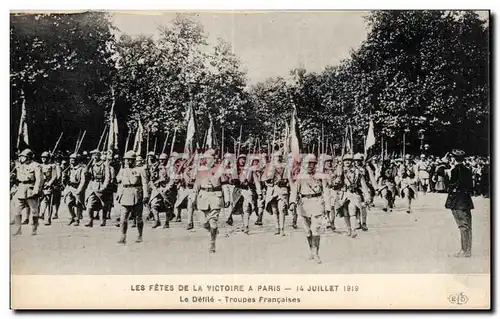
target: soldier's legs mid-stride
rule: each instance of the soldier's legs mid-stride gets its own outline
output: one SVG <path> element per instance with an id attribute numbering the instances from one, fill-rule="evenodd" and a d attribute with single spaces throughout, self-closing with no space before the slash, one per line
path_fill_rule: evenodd
<path id="1" fill-rule="evenodd" d="M 163 199 L 158 195 L 150 201 L 150 207 L 152 212 L 154 216 L 155 222 L 152 228 L 156 228 L 160 226 L 161 226 L 160 211 L 166 211 L 165 206 L 163 202 Z M 170 217 L 167 212 L 166 215 L 166 219 L 163 228 L 169 228 L 169 221 Z"/>
<path id="2" fill-rule="evenodd" d="M 121 222 L 120 226 L 121 234 L 120 240 L 117 242 L 120 244 L 126 244 L 126 236 L 128 228 L 128 222 L 131 215 L 135 216 L 135 219 L 137 223 L 138 235 L 136 242 L 138 243 L 142 242 L 142 239 L 144 224 L 142 215 L 143 205 L 141 202 L 133 206 L 122 206 L 121 219 L 120 217 Z"/>
<path id="3" fill-rule="evenodd" d="M 412 212 L 411 205 L 412 200 L 414 197 L 414 192 L 410 188 L 406 188 L 402 190 L 401 194 L 402 196 L 405 200 L 406 211 L 408 214 Z"/>
<path id="4" fill-rule="evenodd" d="M 14 235 L 21 235 L 21 228 L 23 223 L 21 223 L 22 217 L 22 211 L 27 210 L 29 215 L 29 211 L 31 211 L 32 219 L 32 235 L 36 235 L 39 222 L 39 214 L 38 210 L 39 200 L 36 198 L 30 198 L 26 199 L 16 199 L 15 223 L 17 225 L 17 229 Z"/>
<path id="5" fill-rule="evenodd" d="M 216 240 L 218 232 L 218 222 L 220 211 L 220 209 L 211 209 L 207 210 L 201 210 L 204 214 L 206 222 L 205 223 L 205 228 L 209 231 L 210 235 L 210 243 L 209 252 L 211 253 L 215 253 L 216 249 Z"/>
<path id="6" fill-rule="evenodd" d="M 471 211 L 467 209 L 468 210 L 462 209 L 451 209 L 455 220 L 460 231 L 461 239 L 461 247 L 460 251 L 456 255 L 456 257 L 471 257 L 472 239 L 472 222 Z"/>
<path id="7" fill-rule="evenodd" d="M 341 207 L 343 214 L 346 226 L 347 232 L 348 230 L 347 236 L 354 238 L 358 235 L 357 234 L 356 229 L 351 225 L 356 222 L 357 207 L 351 202 L 348 203 L 348 204 Z"/>
<path id="8" fill-rule="evenodd" d="M 276 226 L 275 235 L 280 235 L 285 236 L 285 233 L 284 229 L 286 216 L 288 212 L 287 213 L 287 208 L 288 208 L 284 200 L 279 199 L 270 203 L 272 211 L 275 216 L 275 220 Z"/>
<path id="9" fill-rule="evenodd" d="M 308 259 L 317 261 L 317 263 L 321 263 L 321 260 L 319 256 L 320 242 L 320 237 L 324 225 L 325 219 L 323 215 L 318 215 L 310 217 L 302 216 L 304 229 L 308 243 L 310 251 L 310 255 Z"/>
<path id="10" fill-rule="evenodd" d="M 54 209 L 53 205 L 53 192 L 52 194 L 46 195 L 42 198 L 40 205 L 40 209 L 41 219 L 44 219 L 45 213 L 47 213 L 47 217 L 45 225 L 47 226 L 51 225 L 52 217 Z"/>
<path id="11" fill-rule="evenodd" d="M 67 226 L 74 224 L 75 226 L 79 226 L 80 221 L 82 213 L 83 210 L 81 205 L 76 203 L 76 199 L 73 195 L 72 193 L 68 193 L 65 197 L 65 202 L 66 204 L 71 217 L 70 221 Z"/>
<path id="12" fill-rule="evenodd" d="M 194 228 L 194 221 L 193 223 L 194 215 L 194 193 L 192 194 L 190 194 L 187 199 L 187 209 L 188 221 L 187 230 L 190 230 Z"/>
<path id="13" fill-rule="evenodd" d="M 84 226 L 89 227 L 93 227 L 94 213 L 95 212 L 99 212 L 102 208 L 103 210 L 103 206 L 100 199 L 94 194 L 91 194 L 88 198 L 86 204 L 86 211 L 89 218 L 89 222 Z"/>

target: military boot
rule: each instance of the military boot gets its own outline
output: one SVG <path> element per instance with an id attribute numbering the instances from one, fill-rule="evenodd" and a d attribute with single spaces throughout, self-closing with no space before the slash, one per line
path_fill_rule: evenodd
<path id="1" fill-rule="evenodd" d="M 33 216 L 32 219 L 33 219 L 32 230 L 32 236 L 35 236 L 37 233 L 37 231 L 39 223 L 39 217 L 37 217 Z"/>
<path id="2" fill-rule="evenodd" d="M 313 260 L 314 258 L 314 251 L 313 247 L 312 236 L 307 236 L 306 238 L 308 242 L 310 253 L 308 259 L 309 260 Z"/>
<path id="3" fill-rule="evenodd" d="M 210 245 L 209 252 L 211 253 L 215 253 L 216 249 L 215 251 L 216 236 L 217 238 L 218 229 L 216 228 L 212 228 L 214 229 L 210 229 L 210 234 L 211 236 L 210 241 Z"/>
<path id="4" fill-rule="evenodd" d="M 315 250 L 314 253 L 314 260 L 317 262 L 315 263 L 321 264 L 322 262 L 319 256 L 320 240 L 320 236 L 312 236 L 313 246 Z"/>
<path id="5" fill-rule="evenodd" d="M 141 243 L 142 241 L 143 230 L 144 226 L 144 222 L 141 220 L 140 220 L 137 225 L 138 232 L 138 236 L 136 240 L 136 243 Z"/>
<path id="6" fill-rule="evenodd" d="M 22 218 L 21 215 L 16 215 L 15 218 L 15 223 L 17 226 L 17 230 L 12 234 L 15 236 L 21 235 L 22 231 L 21 233 L 22 224 L 21 222 Z"/>

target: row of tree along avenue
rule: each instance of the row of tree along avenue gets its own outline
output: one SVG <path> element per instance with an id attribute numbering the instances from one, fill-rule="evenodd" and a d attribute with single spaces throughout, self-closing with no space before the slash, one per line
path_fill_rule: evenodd
<path id="1" fill-rule="evenodd" d="M 366 15 L 367 38 L 337 65 L 326 66 L 320 73 L 300 68 L 290 70 L 290 77 L 272 77 L 260 83 L 249 86 L 242 63 L 232 51 L 230 44 L 220 41 L 210 44 L 202 26 L 190 14 L 180 14 L 168 24 L 159 27 L 158 37 L 132 37 L 122 34 L 113 26 L 110 13 L 92 12 L 69 14 L 12 14 L 10 23 L 11 137 L 12 152 L 22 149 L 26 143 L 37 153 L 52 148 L 63 132 L 58 148 L 72 151 L 79 140 L 81 149 L 95 149 L 101 141 L 122 154 L 128 139 L 130 150 L 137 130 L 151 151 L 155 146 L 157 153 L 166 147 L 182 152 L 186 138 L 186 121 L 192 110 L 196 122 L 195 139 L 199 145 L 206 145 L 208 138 L 231 153 L 236 147 L 248 150 L 270 148 L 273 138 L 276 143 L 284 138 L 293 109 L 297 110 L 302 145 L 308 145 L 308 151 L 340 153 L 347 126 L 351 128 L 354 151 L 362 151 L 368 126 L 372 120 L 379 149 L 381 144 L 391 154 L 400 154 L 405 143 L 406 152 L 419 153 L 422 143 L 431 144 L 431 151 L 438 154 L 454 147 L 476 154 L 487 155 L 489 141 L 489 25 L 473 12 L 445 11 L 374 11 Z"/>

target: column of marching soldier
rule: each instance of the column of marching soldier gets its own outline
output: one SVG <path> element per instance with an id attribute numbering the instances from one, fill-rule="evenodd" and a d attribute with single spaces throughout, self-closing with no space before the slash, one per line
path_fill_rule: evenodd
<path id="1" fill-rule="evenodd" d="M 342 157 L 307 154 L 299 161 L 288 163 L 281 150 L 271 154 L 226 154 L 221 158 L 215 150 L 211 149 L 198 156 L 185 156 L 177 153 L 156 155 L 152 152 L 148 153 L 146 160 L 132 151 L 126 152 L 122 160 L 115 156 L 95 150 L 90 153 L 91 158 L 77 154 L 70 154 L 68 163 L 59 155 L 52 156 L 49 152 L 41 153 L 41 164 L 34 161 L 34 153 L 26 148 L 11 166 L 11 197 L 15 220 L 10 223 L 16 225 L 14 235 L 21 235 L 22 224 L 29 224 L 31 215 L 32 235 L 36 235 L 41 218 L 48 227 L 57 218 L 61 201 L 65 204 L 71 216 L 68 225 L 79 226 L 82 219 L 86 227 L 93 227 L 96 220 L 100 220 L 103 227 L 110 218 L 112 209 L 120 213 L 115 225 L 120 228 L 119 244 L 125 244 L 129 224 L 138 231 L 136 242 L 142 242 L 144 223 L 143 216 L 153 223 L 152 229 L 161 227 L 163 212 L 163 228 L 168 228 L 171 221 L 181 222 L 181 210 L 187 209 L 187 230 L 193 229 L 194 212 L 199 212 L 204 218 L 203 227 L 208 231 L 210 238 L 209 252 L 214 252 L 221 210 L 227 210 L 229 216 L 225 223 L 232 225 L 234 215 L 242 215 L 242 233 L 250 233 L 250 216 L 254 213 L 256 217 L 255 226 L 262 226 L 265 211 L 275 217 L 275 235 L 285 236 L 285 218 L 291 215 L 293 228 L 297 228 L 297 219 L 300 214 L 310 252 L 310 259 L 319 262 L 320 235 L 328 228 L 336 232 L 336 218 L 343 218 L 348 237 L 355 238 L 358 230 L 367 231 L 367 214 L 375 196 L 380 196 L 384 202 L 383 211 L 393 210 L 396 195 L 404 198 L 406 212 L 411 214 L 411 201 L 416 197 L 417 189 L 427 190 L 428 177 L 424 154 L 416 164 L 408 154 L 404 158 L 392 160 L 365 159 L 362 154 L 346 154 Z M 27 217 L 22 220 L 23 212 Z"/>

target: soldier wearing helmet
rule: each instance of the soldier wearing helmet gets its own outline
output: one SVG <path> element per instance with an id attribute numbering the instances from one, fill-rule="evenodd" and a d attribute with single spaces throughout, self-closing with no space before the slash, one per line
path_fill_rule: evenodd
<path id="1" fill-rule="evenodd" d="M 196 200 L 196 206 L 205 216 L 206 221 L 205 226 L 210 233 L 210 243 L 209 252 L 214 254 L 216 239 L 218 232 L 218 222 L 220 211 L 222 207 L 229 207 L 229 195 L 223 190 L 222 185 L 224 181 L 224 170 L 222 166 L 214 166 L 213 163 L 215 151 L 210 149 L 206 151 L 195 173 L 194 191 Z"/>
<path id="2" fill-rule="evenodd" d="M 275 216 L 275 235 L 285 236 L 285 219 L 288 214 L 288 210 L 290 190 L 290 172 L 283 160 L 283 155 L 281 151 L 278 151 L 273 154 L 271 163 L 270 164 L 265 177 L 267 190 L 266 193 L 265 208 L 270 214 Z"/>
<path id="3" fill-rule="evenodd" d="M 241 154 L 237 161 L 236 174 L 231 181 L 234 186 L 233 201 L 233 206 L 230 214 L 241 214 L 243 217 L 243 225 L 242 230 L 245 234 L 249 234 L 249 223 L 251 212 L 257 209 L 257 200 L 262 198 L 262 191 L 260 183 L 260 178 L 256 170 L 252 169 L 250 165 L 247 165 L 247 157 L 245 154 Z"/>
<path id="4" fill-rule="evenodd" d="M 341 167 L 337 165 L 333 165 L 333 157 L 325 154 L 322 158 L 324 164 L 323 171 L 325 177 L 327 181 L 327 186 L 329 189 L 329 194 L 330 202 L 326 203 L 327 211 L 331 212 L 327 217 L 329 224 L 326 228 L 331 228 L 332 230 L 336 230 L 335 223 L 335 212 L 334 207 L 337 196 L 337 192 L 338 186 L 337 188 L 336 182 L 341 175 L 341 170 L 340 172 Z"/>
<path id="5" fill-rule="evenodd" d="M 307 154 L 303 160 L 303 166 L 307 167 L 305 172 L 298 175 L 290 196 L 290 210 L 298 210 L 298 214 L 302 217 L 304 229 L 310 250 L 310 255 L 309 259 L 314 259 L 317 263 L 321 263 L 319 255 L 320 241 L 320 237 L 325 228 L 325 214 L 329 214 L 330 206 L 329 189 L 327 180 L 322 178 L 322 174 L 317 174 L 316 166 L 318 161 L 314 154 Z"/>
<path id="6" fill-rule="evenodd" d="M 174 216 L 171 209 L 167 209 L 167 205 L 169 199 L 168 195 L 172 186 L 170 183 L 168 169 L 169 171 L 168 158 L 167 154 L 163 153 L 159 155 L 159 163 L 154 173 L 153 171 L 151 182 L 150 180 L 151 196 L 149 206 L 154 217 L 155 224 L 153 226 L 153 230 L 161 225 L 160 212 L 165 212 L 166 214 L 165 222 L 163 228 L 169 228 L 169 222 Z"/>
<path id="7" fill-rule="evenodd" d="M 179 154 L 175 152 L 172 154 L 171 163 L 172 165 L 169 171 L 169 178 L 173 186 L 168 194 L 169 198 L 169 209 L 175 212 L 175 222 L 181 222 L 181 212 L 185 207 L 187 210 L 188 199 L 192 193 L 192 188 L 187 188 L 186 182 L 189 182 L 185 178 L 185 173 L 189 158 L 184 154 Z"/>
<path id="8" fill-rule="evenodd" d="M 101 154 L 101 159 L 104 163 L 105 167 L 108 171 L 109 175 L 109 181 L 107 185 L 103 190 L 101 194 L 101 198 L 103 202 L 102 214 L 103 218 L 102 223 L 101 221 L 101 226 L 106 226 L 106 219 L 111 219 L 111 211 L 113 207 L 113 195 L 117 190 L 116 173 L 115 169 L 112 164 L 113 159 L 112 154 Z"/>
<path id="9" fill-rule="evenodd" d="M 27 220 L 23 221 L 23 225 L 29 223 L 29 215 L 31 212 L 32 218 L 32 235 L 36 235 L 38 226 L 39 212 L 38 207 L 44 179 L 40 165 L 33 161 L 33 152 L 29 149 L 24 149 L 19 155 L 19 164 L 15 166 L 16 179 L 18 184 L 18 187 L 15 196 L 15 208 L 15 223 L 18 227 L 14 235 L 21 235 L 21 229 L 22 211 L 26 209 L 27 211 Z"/>
<path id="10" fill-rule="evenodd" d="M 40 205 L 40 218 L 44 219 L 46 211 L 48 216 L 45 225 L 51 225 L 52 215 L 52 204 L 53 200 L 52 198 L 53 190 L 53 186 L 56 180 L 57 176 L 56 168 L 54 164 L 50 163 L 51 156 L 49 152 L 46 151 L 42 153 L 41 158 L 42 163 L 41 166 L 42 173 L 44 177 L 44 183 L 42 187 L 43 190 Z"/>
<path id="11" fill-rule="evenodd" d="M 84 203 L 85 193 L 84 189 L 86 182 L 86 167 L 80 163 L 80 157 L 76 154 L 71 154 L 69 160 L 69 166 L 62 178 L 68 182 L 63 194 L 64 201 L 68 208 L 68 210 L 71 216 L 71 219 L 68 225 L 74 224 L 75 226 L 79 226 L 79 222 L 83 217 L 82 212 L 85 207 Z"/>
<path id="12" fill-rule="evenodd" d="M 141 167 L 135 167 L 136 155 L 134 151 L 127 151 L 124 157 L 124 167 L 119 172 L 117 176 L 117 181 L 119 185 L 117 196 L 117 203 L 122 206 L 122 211 L 120 220 L 121 236 L 118 242 L 120 244 L 125 244 L 128 227 L 128 221 L 131 215 L 133 216 L 136 221 L 138 232 L 138 236 L 136 242 L 141 243 L 142 239 L 144 224 L 142 215 L 144 203 L 149 203 L 149 194 L 148 183 L 149 183 L 145 169 Z"/>
<path id="13" fill-rule="evenodd" d="M 339 187 L 337 194 L 337 199 L 335 203 L 335 208 L 339 216 L 343 216 L 348 230 L 348 236 L 354 238 L 357 236 L 356 229 L 353 229 L 351 221 L 358 221 L 359 222 L 360 214 L 366 205 L 367 206 L 371 201 L 371 196 L 364 175 L 357 168 L 352 165 L 353 157 L 351 154 L 345 154 L 343 158 L 343 167 L 341 176 L 337 184 Z M 366 225 L 361 228 L 366 229 Z"/>
<path id="14" fill-rule="evenodd" d="M 88 175 L 89 182 L 86 189 L 85 197 L 86 212 L 90 221 L 84 226 L 89 227 L 93 227 L 93 220 L 99 218 L 99 212 L 103 210 L 103 214 L 101 226 L 106 226 L 106 215 L 104 211 L 104 201 L 102 197 L 110 182 L 110 176 L 109 167 L 101 157 L 101 151 L 95 150 L 91 152 L 92 156 L 92 161 L 87 173 Z M 93 216 L 97 212 L 97 217 Z"/>
<path id="15" fill-rule="evenodd" d="M 63 184 L 63 172 L 66 168 L 63 162 L 62 153 L 58 152 L 54 157 L 54 164 L 56 175 L 56 179 L 54 183 L 53 182 L 52 203 L 53 216 L 52 219 L 54 220 L 58 219 L 58 213 L 61 201 L 62 196 Z"/>

